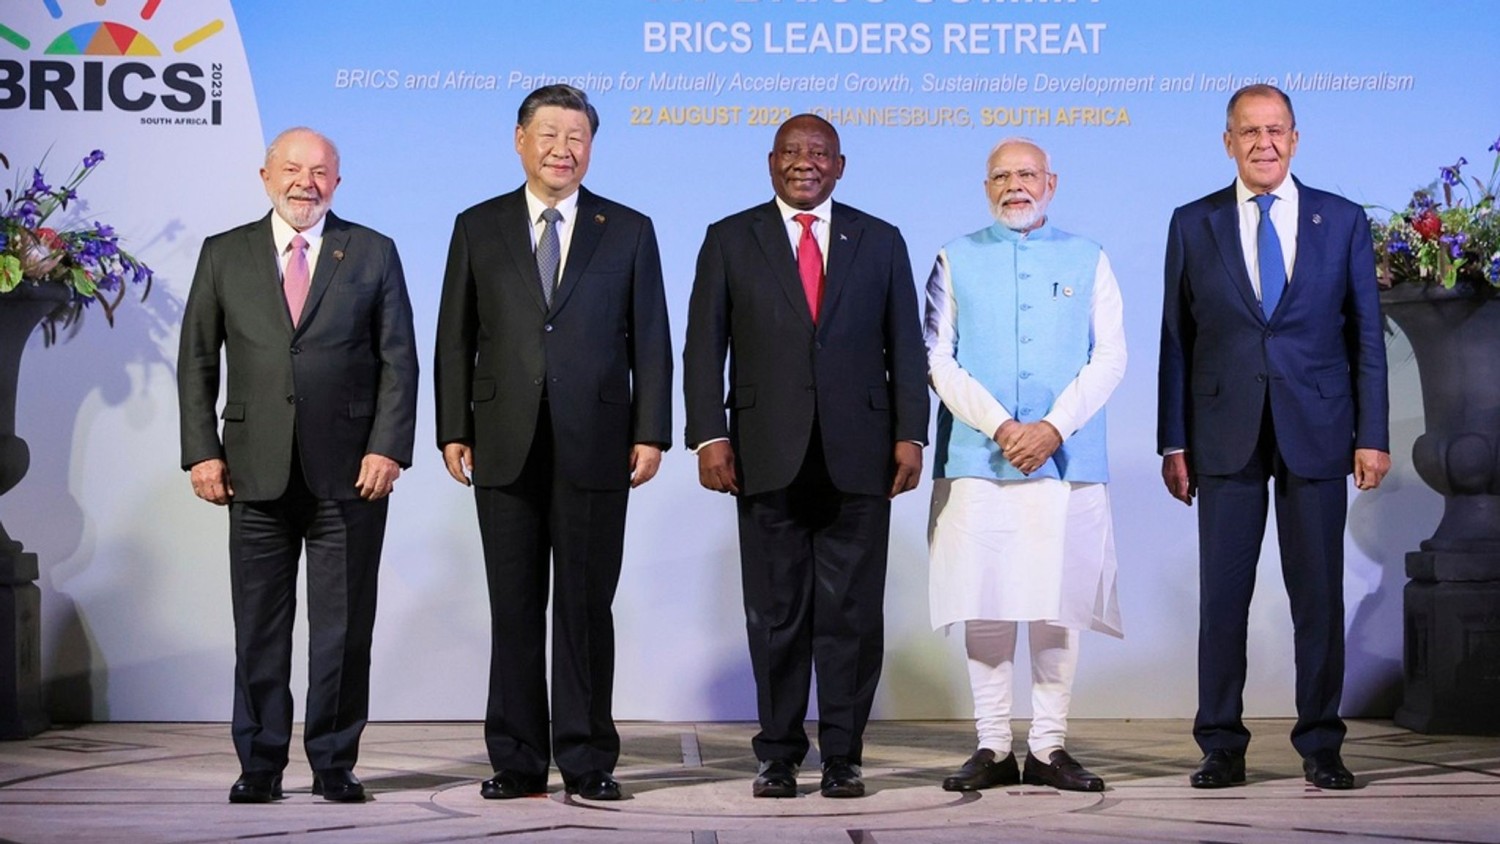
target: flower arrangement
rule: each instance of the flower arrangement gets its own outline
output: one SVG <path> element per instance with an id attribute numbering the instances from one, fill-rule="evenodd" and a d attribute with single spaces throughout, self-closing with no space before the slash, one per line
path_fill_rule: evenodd
<path id="1" fill-rule="evenodd" d="M 59 283 L 72 291 L 72 298 L 43 322 L 47 343 L 55 340 L 57 328 L 71 326 L 81 315 L 84 307 L 97 300 L 109 325 L 126 292 L 126 282 L 143 286 L 142 299 L 149 294 L 153 274 L 149 267 L 119 247 L 119 239 L 112 227 L 97 221 L 85 221 L 79 214 L 78 187 L 105 158 L 103 151 L 94 150 L 76 167 L 65 183 L 56 188 L 48 184 L 40 167 L 33 168 L 29 185 L 19 182 L 14 189 L 6 189 L 4 205 L 0 205 L 0 297 L 23 284 Z M 44 225 L 57 212 L 68 212 L 71 202 L 74 214 L 55 228 Z M 0 165 L 8 169 L 9 161 L 0 154 Z"/>
<path id="2" fill-rule="evenodd" d="M 1416 191 L 1406 208 L 1399 213 L 1386 210 L 1386 220 L 1371 219 L 1379 283 L 1383 289 L 1398 283 L 1439 283 L 1450 289 L 1461 281 L 1473 285 L 1500 288 L 1500 213 L 1496 198 L 1500 183 L 1500 138 L 1487 149 L 1497 154 L 1487 183 L 1473 176 L 1466 180 L 1461 170 L 1469 162 L 1461 157 L 1452 165 L 1439 168 L 1439 176 L 1429 187 Z"/>

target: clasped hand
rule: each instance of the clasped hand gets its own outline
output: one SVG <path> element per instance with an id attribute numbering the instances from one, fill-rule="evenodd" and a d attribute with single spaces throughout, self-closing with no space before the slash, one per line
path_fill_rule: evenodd
<path id="1" fill-rule="evenodd" d="M 994 440 L 1000 447 L 1005 458 L 1022 473 L 1028 476 L 1039 469 L 1062 444 L 1061 436 L 1055 427 L 1045 420 L 1032 423 L 1024 423 L 1011 419 L 1002 424 L 994 435 Z"/>

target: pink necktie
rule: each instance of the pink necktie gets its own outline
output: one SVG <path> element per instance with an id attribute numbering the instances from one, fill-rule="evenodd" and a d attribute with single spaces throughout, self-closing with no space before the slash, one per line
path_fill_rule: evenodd
<path id="1" fill-rule="evenodd" d="M 799 272 L 811 315 L 815 324 L 818 320 L 824 277 L 823 258 L 816 238 L 812 232 L 812 224 L 817 218 L 811 214 L 797 214 L 792 218 L 802 226 L 802 232 L 798 243 L 797 258 Z"/>
<path id="2" fill-rule="evenodd" d="M 298 323 L 309 292 L 310 282 L 309 270 L 306 253 L 308 242 L 300 235 L 296 235 L 290 243 L 290 254 L 284 272 L 284 292 L 294 328 Z"/>

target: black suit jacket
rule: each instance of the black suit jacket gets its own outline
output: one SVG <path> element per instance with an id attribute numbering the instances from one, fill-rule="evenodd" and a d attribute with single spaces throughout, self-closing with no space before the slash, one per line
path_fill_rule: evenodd
<path id="1" fill-rule="evenodd" d="M 591 490 L 628 488 L 630 454 L 634 443 L 670 444 L 672 360 L 670 334 L 657 245 L 651 220 L 642 214 L 580 188 L 576 219 L 562 275 L 550 308 L 544 305 L 530 235 L 523 188 L 468 208 L 457 217 L 451 241 L 439 313 L 435 359 L 438 446 L 460 441 L 474 447 L 473 483 L 501 487 L 518 478 L 529 452 L 544 391 L 548 399 L 559 466 L 572 483 Z"/>
<path id="2" fill-rule="evenodd" d="M 322 246 L 300 322 L 294 329 L 281 285 L 269 216 L 205 239 L 184 313 L 178 361 L 182 467 L 186 469 L 205 459 L 225 458 L 238 501 L 277 499 L 287 487 L 294 437 L 299 446 L 303 474 L 312 493 L 322 499 L 357 499 L 355 484 L 364 454 L 379 453 L 406 467 L 411 463 L 418 371 L 410 305 L 397 249 L 389 237 L 327 214 Z M 222 442 L 214 418 L 220 390 L 222 348 L 228 366 Z"/>
<path id="3" fill-rule="evenodd" d="M 1234 185 L 1175 210 L 1168 233 L 1159 388 L 1158 448 L 1187 447 L 1196 472 L 1217 475 L 1235 473 L 1247 463 L 1260 434 L 1263 407 L 1269 398 L 1277 446 L 1290 471 L 1304 478 L 1337 478 L 1352 472 L 1354 448 L 1389 450 L 1387 368 L 1369 226 L 1363 208 L 1341 197 L 1298 183 L 1297 251 L 1289 285 L 1271 318 L 1267 321 L 1246 270 Z"/>
<path id="4" fill-rule="evenodd" d="M 816 415 L 830 479 L 844 493 L 888 495 L 893 473 L 893 446 L 898 440 L 926 443 L 929 411 L 924 350 L 907 247 L 897 228 L 840 202 L 833 204 L 823 299 L 819 323 L 813 324 L 786 228 L 774 200 L 710 225 L 698 258 L 684 354 L 684 386 L 687 418 L 686 439 L 690 445 L 728 436 L 736 452 L 741 492 L 755 494 L 788 487 L 801 468 Z M 725 390 L 725 355 L 729 358 L 729 390 Z"/>

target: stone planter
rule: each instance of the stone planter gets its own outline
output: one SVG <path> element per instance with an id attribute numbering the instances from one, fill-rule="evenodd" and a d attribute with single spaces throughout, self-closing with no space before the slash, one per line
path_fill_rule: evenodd
<path id="1" fill-rule="evenodd" d="M 1382 292 L 1382 308 L 1409 339 L 1418 365 L 1426 429 L 1414 444 L 1412 458 L 1420 478 L 1444 497 L 1444 512 L 1435 534 L 1406 556 L 1407 584 L 1404 595 L 1404 696 L 1394 718 L 1398 725 L 1421 732 L 1500 735 L 1500 298 L 1494 288 L 1460 285 L 1449 291 L 1437 286 L 1404 284 Z"/>
<path id="2" fill-rule="evenodd" d="M 34 582 L 39 574 L 36 554 L 25 552 L 0 523 L 0 739 L 24 738 L 37 734 L 49 726 L 42 700 L 40 641 L 40 593 Z M 0 497 L 11 490 L 23 479 L 29 467 L 30 453 L 25 441 L 15 434 L 15 420 L 20 359 L 28 337 L 41 319 L 69 298 L 71 291 L 59 284 L 23 285 L 0 297 Z"/>

